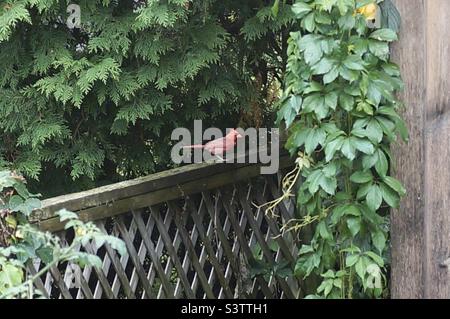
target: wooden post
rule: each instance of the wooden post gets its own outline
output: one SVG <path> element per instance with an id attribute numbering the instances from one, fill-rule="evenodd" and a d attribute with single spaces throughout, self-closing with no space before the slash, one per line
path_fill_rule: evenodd
<path id="1" fill-rule="evenodd" d="M 410 132 L 410 143 L 397 145 L 393 148 L 396 161 L 396 175 L 405 185 L 409 194 L 403 201 L 400 209 L 392 214 L 392 298 L 450 298 L 450 269 L 444 265 L 450 256 L 450 0 L 394 0 L 403 18 L 400 40 L 393 48 L 393 58 L 400 65 L 405 83 L 405 89 L 400 95 L 406 106 L 404 113 Z"/>

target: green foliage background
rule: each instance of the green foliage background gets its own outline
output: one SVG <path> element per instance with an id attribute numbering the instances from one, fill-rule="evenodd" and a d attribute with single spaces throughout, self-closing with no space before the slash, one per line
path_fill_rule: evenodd
<path id="1" fill-rule="evenodd" d="M 169 167 L 170 133 L 176 127 L 189 127 L 195 119 L 203 119 L 205 124 L 225 128 L 245 124 L 245 116 L 256 104 L 265 118 L 269 103 L 268 97 L 274 80 L 279 79 L 285 64 L 285 45 L 288 34 L 286 28 L 292 24 L 294 16 L 288 4 L 280 8 L 276 20 L 272 13 L 272 1 L 205 0 L 201 1 L 175 0 L 122 1 L 116 0 L 87 0 L 71 1 L 49 0 L 0 1 L 0 167 L 15 169 L 35 180 L 29 186 L 48 196 L 70 192 L 154 172 Z M 81 8 L 81 29 L 69 30 L 66 25 L 68 3 L 77 3 Z"/>
<path id="2" fill-rule="evenodd" d="M 390 61 L 390 43 L 397 40 L 398 13 L 390 0 L 297 0 L 292 7 L 298 21 L 297 30 L 290 35 L 284 93 L 281 101 L 278 120 L 286 124 L 289 131 L 289 138 L 286 145 L 290 152 L 297 157 L 297 172 L 301 172 L 301 184 L 297 192 L 298 212 L 291 229 L 299 232 L 302 244 L 295 267 L 295 275 L 305 280 L 304 294 L 311 298 L 376 298 L 389 296 L 388 281 L 390 259 L 389 242 L 389 213 L 391 208 L 398 208 L 401 197 L 407 193 L 400 182 L 391 176 L 392 171 L 390 146 L 400 135 L 405 141 L 408 137 L 406 126 L 399 113 L 402 104 L 397 99 L 395 93 L 403 87 L 398 66 Z M 373 6 L 379 3 L 385 18 L 380 28 L 369 28 L 366 17 L 361 9 L 367 5 Z"/>

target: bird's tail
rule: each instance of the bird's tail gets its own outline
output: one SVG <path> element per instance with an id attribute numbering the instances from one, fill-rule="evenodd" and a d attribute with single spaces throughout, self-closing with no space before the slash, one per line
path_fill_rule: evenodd
<path id="1" fill-rule="evenodd" d="M 193 145 L 183 146 L 183 149 L 203 149 L 204 147 L 204 145 L 199 144 L 197 145 Z"/>

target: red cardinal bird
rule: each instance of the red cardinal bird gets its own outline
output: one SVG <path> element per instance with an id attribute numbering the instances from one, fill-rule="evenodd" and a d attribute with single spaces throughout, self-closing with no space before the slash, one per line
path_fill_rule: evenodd
<path id="1" fill-rule="evenodd" d="M 224 160 L 219 156 L 222 155 L 235 146 L 238 138 L 242 138 L 242 136 L 237 130 L 233 129 L 224 137 L 213 140 L 203 145 L 200 144 L 196 145 L 183 146 L 184 149 L 205 149 L 211 154 L 217 157 L 221 160 Z"/>

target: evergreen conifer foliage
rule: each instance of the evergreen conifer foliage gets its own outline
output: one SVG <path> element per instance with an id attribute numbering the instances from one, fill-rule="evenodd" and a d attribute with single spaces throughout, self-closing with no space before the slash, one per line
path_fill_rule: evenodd
<path id="1" fill-rule="evenodd" d="M 185 0 L 72 0 L 7 0 L 0 3 L 0 166 L 17 169 L 27 176 L 40 181 L 40 192 L 55 193 L 46 183 L 58 188 L 58 193 L 94 186 L 104 182 L 146 174 L 168 166 L 170 151 L 170 133 L 176 127 L 189 127 L 195 119 L 202 119 L 208 124 L 216 126 L 232 126 L 237 124 L 243 112 L 256 103 L 264 110 L 270 102 L 266 98 L 273 82 L 283 71 L 285 52 L 284 44 L 293 18 L 289 4 L 283 5 L 275 18 L 272 12 L 272 1 L 254 0 L 250 1 L 218 0 L 191 1 Z M 81 11 L 81 27 L 71 30 L 67 26 L 67 6 L 71 3 L 79 4 Z M 72 185 L 70 189 L 62 189 L 67 182 Z"/>

